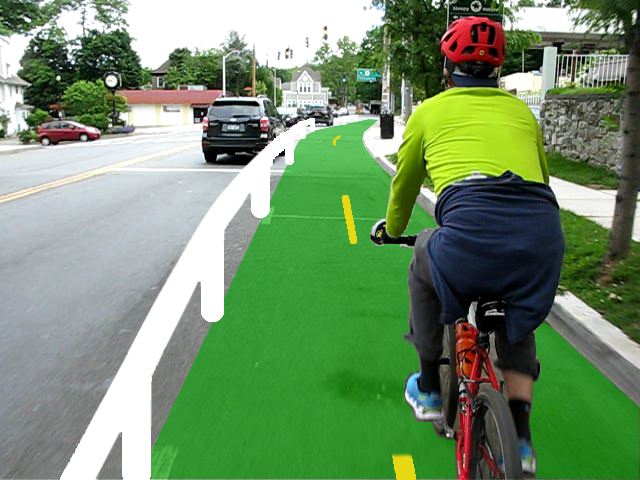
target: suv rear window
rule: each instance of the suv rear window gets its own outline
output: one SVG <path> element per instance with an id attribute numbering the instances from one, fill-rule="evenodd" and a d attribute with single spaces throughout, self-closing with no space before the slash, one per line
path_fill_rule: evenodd
<path id="1" fill-rule="evenodd" d="M 210 113 L 210 115 L 216 118 L 230 118 L 244 116 L 259 116 L 261 115 L 259 103 L 255 102 L 239 101 L 226 101 L 224 102 L 215 102 L 212 106 Z"/>

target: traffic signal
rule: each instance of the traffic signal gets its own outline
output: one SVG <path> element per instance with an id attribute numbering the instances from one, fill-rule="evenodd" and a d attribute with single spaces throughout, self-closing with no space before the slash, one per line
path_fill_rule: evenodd
<path id="1" fill-rule="evenodd" d="M 277 59 L 280 60 L 281 53 L 282 52 L 278 51 Z"/>
<path id="2" fill-rule="evenodd" d="M 309 37 L 306 37 L 306 47 L 309 48 Z"/>
<path id="3" fill-rule="evenodd" d="M 290 50 L 288 47 L 285 51 L 285 59 L 289 59 L 290 57 Z"/>
<path id="4" fill-rule="evenodd" d="M 328 39 L 328 30 L 327 26 L 324 26 L 323 29 L 323 38 L 326 42 Z"/>
<path id="5" fill-rule="evenodd" d="M 292 59 L 293 57 L 293 52 L 292 48 L 289 52 L 289 58 Z"/>
<path id="6" fill-rule="evenodd" d="M 342 78 L 342 83 L 346 83 L 347 81 L 346 75 L 343 75 Z"/>

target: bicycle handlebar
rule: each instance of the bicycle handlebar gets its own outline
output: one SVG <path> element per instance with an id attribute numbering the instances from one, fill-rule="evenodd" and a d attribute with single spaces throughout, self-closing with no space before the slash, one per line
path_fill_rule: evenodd
<path id="1" fill-rule="evenodd" d="M 396 239 L 391 239 L 385 234 L 385 230 L 386 222 L 382 220 L 373 226 L 370 238 L 372 242 L 379 246 L 390 244 L 397 244 L 403 247 L 413 247 L 416 241 L 417 235 L 412 235 L 402 236 Z"/>

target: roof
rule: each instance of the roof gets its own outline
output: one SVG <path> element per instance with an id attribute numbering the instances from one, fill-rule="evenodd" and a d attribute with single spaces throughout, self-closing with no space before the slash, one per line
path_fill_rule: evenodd
<path id="1" fill-rule="evenodd" d="M 153 75 L 154 74 L 166 74 L 171 65 L 171 60 L 168 59 L 159 67 L 150 73 Z"/>
<path id="2" fill-rule="evenodd" d="M 120 90 L 117 93 L 126 97 L 129 104 L 203 104 L 208 105 L 223 94 L 221 90 Z"/>
<path id="3" fill-rule="evenodd" d="M 31 84 L 25 81 L 19 77 L 15 75 L 12 75 L 8 77 L 1 77 L 0 75 L 0 83 L 14 85 L 27 87 L 31 85 Z"/>
<path id="4" fill-rule="evenodd" d="M 305 71 L 307 71 L 315 83 L 316 82 L 321 82 L 321 73 L 312 69 L 309 65 L 304 65 L 301 69 L 293 73 L 292 76 L 291 82 L 296 82 L 303 73 Z"/>
<path id="5" fill-rule="evenodd" d="M 574 26 L 574 20 L 579 14 L 579 10 L 572 11 L 568 8 L 552 8 L 526 7 L 519 10 L 515 13 L 516 20 L 513 25 L 516 30 L 529 30 L 540 33 L 543 32 L 568 33 L 587 33 L 587 27 L 583 25 Z M 602 30 L 594 31 L 589 33 L 604 33 Z"/>

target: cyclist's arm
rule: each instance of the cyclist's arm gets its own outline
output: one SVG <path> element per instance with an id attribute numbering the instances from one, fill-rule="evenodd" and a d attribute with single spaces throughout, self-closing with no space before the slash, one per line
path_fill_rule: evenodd
<path id="1" fill-rule="evenodd" d="M 544 144 L 542 135 L 541 130 L 536 120 L 537 132 L 537 141 L 538 155 L 541 169 L 544 181 L 545 184 L 549 185 L 549 174 L 548 165 L 544 148 Z"/>
<path id="2" fill-rule="evenodd" d="M 414 205 L 422 184 L 426 176 L 426 168 L 423 147 L 423 127 L 418 115 L 414 111 L 407 124 L 403 138 L 403 142 L 398 151 L 397 171 L 391 182 L 390 195 L 386 218 L 386 230 L 388 235 L 393 238 L 399 237 L 405 230 L 409 222 Z"/>

